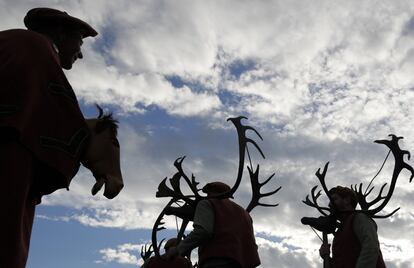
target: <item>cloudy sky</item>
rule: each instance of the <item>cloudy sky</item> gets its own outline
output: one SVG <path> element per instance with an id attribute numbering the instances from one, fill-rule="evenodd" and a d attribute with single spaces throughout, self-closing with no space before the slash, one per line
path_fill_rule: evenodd
<path id="1" fill-rule="evenodd" d="M 38 207 L 33 232 L 28 267 L 130 268 L 140 264 L 139 249 L 150 240 L 150 230 L 156 218 L 168 200 L 155 198 L 156 189 L 162 179 L 175 173 L 173 162 L 177 157 L 185 155 L 184 168 L 188 174 L 194 173 L 201 186 L 213 180 L 222 180 L 231 184 L 236 177 L 238 152 L 236 131 L 226 118 L 242 115 L 250 118 L 243 123 L 256 127 L 265 140 L 256 139 L 266 155 L 264 160 L 253 152 L 253 163 L 261 165 L 261 178 L 277 173 L 265 190 L 282 186 L 282 190 L 266 201 L 281 203 L 277 208 L 257 207 L 252 213 L 263 268 L 284 267 L 323 267 L 317 252 L 321 243 L 313 231 L 299 222 L 302 216 L 318 216 L 317 212 L 301 202 L 317 182 L 315 171 L 330 160 L 330 166 L 326 177 L 328 186 L 368 183 L 378 170 L 388 151 L 385 146 L 372 143 L 377 139 L 386 139 L 390 132 L 406 138 L 400 142 L 402 149 L 414 151 L 414 74 L 414 2 L 409 0 L 390 1 L 282 1 L 181 0 L 177 1 L 149 0 L 145 1 L 27 0 L 0 0 L 0 30 L 23 27 L 23 17 L 30 8 L 42 6 L 57 8 L 84 19 L 96 28 L 99 34 L 95 39 L 86 39 L 83 48 L 84 59 L 78 62 L 67 75 L 79 99 L 85 116 L 92 117 L 96 115 L 93 104 L 98 103 L 114 112 L 120 123 L 119 137 L 122 150 L 122 167 L 125 183 L 124 191 L 115 199 L 108 202 L 102 195 L 94 197 L 89 193 L 94 181 L 89 171 L 81 169 L 68 191 L 62 189 L 43 199 L 43 203 Z M 412 267 L 414 262 L 414 183 L 408 183 L 409 173 L 403 172 L 398 181 L 394 195 L 385 210 L 402 209 L 390 219 L 377 220 L 382 251 L 388 267 Z M 394 160 L 391 156 L 382 173 L 375 179 L 373 196 L 384 182 L 389 182 Z M 246 205 L 250 198 L 249 184 L 246 176 L 235 198 L 238 203 Z M 168 230 L 159 235 L 166 237 L 176 235 L 175 219 L 167 219 Z"/>

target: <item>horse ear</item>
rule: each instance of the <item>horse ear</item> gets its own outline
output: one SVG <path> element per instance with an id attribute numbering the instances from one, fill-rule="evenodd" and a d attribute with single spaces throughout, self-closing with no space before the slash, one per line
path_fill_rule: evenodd
<path id="1" fill-rule="evenodd" d="M 99 113 L 97 118 L 101 118 L 103 115 L 103 110 L 99 105 L 95 103 L 96 108 L 97 108 Z"/>

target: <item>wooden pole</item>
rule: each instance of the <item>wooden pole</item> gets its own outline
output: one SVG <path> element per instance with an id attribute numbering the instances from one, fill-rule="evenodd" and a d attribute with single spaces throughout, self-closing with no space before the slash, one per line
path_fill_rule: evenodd
<path id="1" fill-rule="evenodd" d="M 330 259 L 329 254 L 327 255 L 325 255 L 323 259 L 323 268 L 330 268 Z M 326 232 L 323 232 L 323 244 L 328 245 L 328 236 Z"/>

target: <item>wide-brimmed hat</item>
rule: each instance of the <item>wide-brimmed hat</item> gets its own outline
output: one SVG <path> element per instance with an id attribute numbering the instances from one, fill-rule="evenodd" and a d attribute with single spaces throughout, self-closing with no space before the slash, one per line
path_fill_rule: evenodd
<path id="1" fill-rule="evenodd" d="M 75 17 L 71 16 L 66 12 L 50 8 L 40 7 L 42 8 L 36 8 L 29 10 L 24 19 L 24 23 L 27 28 L 34 31 L 45 29 L 60 25 L 69 29 L 75 29 L 80 31 L 83 38 L 90 36 L 94 37 L 98 34 L 96 30 L 92 28 L 89 24 Z"/>

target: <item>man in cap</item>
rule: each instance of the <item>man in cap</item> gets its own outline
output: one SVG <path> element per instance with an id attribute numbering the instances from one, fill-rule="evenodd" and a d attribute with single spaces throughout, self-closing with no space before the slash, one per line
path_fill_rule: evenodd
<path id="1" fill-rule="evenodd" d="M 184 257 L 180 256 L 174 256 L 174 258 L 168 259 L 166 256 L 172 248 L 173 248 L 177 246 L 177 240 L 176 238 L 172 238 L 167 241 L 167 242 L 164 247 L 166 255 L 158 257 L 157 256 L 153 256 L 147 260 L 145 262 L 141 268 L 192 268 L 192 265 L 191 261 Z"/>
<path id="2" fill-rule="evenodd" d="M 28 30 L 16 29 L 0 31 L 0 176 L 1 180 L 0 207 L 3 216 L 0 222 L 0 267 L 25 268 L 28 253 L 35 208 L 43 195 L 48 194 L 60 188 L 67 188 L 72 178 L 79 169 L 79 163 L 83 148 L 89 137 L 89 132 L 74 93 L 62 70 L 70 70 L 75 61 L 83 57 L 81 50 L 82 38 L 97 36 L 97 32 L 85 22 L 56 9 L 44 8 L 36 8 L 29 11 L 23 20 Z"/>
<path id="3" fill-rule="evenodd" d="M 214 182 L 208 184 L 203 187 L 203 192 L 207 194 L 207 199 L 201 201 L 197 204 L 194 217 L 193 230 L 177 247 L 171 249 L 167 254 L 168 256 L 181 255 L 186 255 L 193 249 L 198 247 L 198 255 L 199 259 L 198 263 L 200 268 L 211 268 L 215 267 L 226 268 L 253 268 L 260 265 L 260 261 L 255 240 L 252 220 L 248 212 L 230 199 L 218 197 L 231 190 L 227 184 L 220 182 Z"/>
<path id="4" fill-rule="evenodd" d="M 338 229 L 335 233 L 332 248 L 332 252 L 331 267 L 336 268 L 363 268 L 370 267 L 385 268 L 385 266 L 380 249 L 377 232 L 377 226 L 373 219 L 362 213 L 356 213 L 355 209 L 358 203 L 356 193 L 351 189 L 347 187 L 338 186 L 333 188 L 329 191 L 333 203 L 328 204 L 333 209 L 336 219 L 340 221 L 340 225 Z M 330 255 L 330 244 L 323 244 L 320 249 L 320 256 L 323 258 Z"/>

